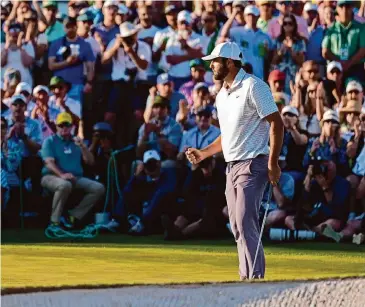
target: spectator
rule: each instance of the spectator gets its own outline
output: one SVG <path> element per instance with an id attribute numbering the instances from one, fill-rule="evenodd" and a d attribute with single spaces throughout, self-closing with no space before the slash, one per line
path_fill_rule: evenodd
<path id="1" fill-rule="evenodd" d="M 365 104 L 364 103 L 364 97 L 363 88 L 360 83 L 355 80 L 349 81 L 346 87 L 346 94 L 343 101 L 343 105 L 345 105 L 347 100 L 356 100 L 362 104 L 364 109 Z"/>
<path id="2" fill-rule="evenodd" d="M 43 13 L 40 8 L 37 1 L 33 1 L 36 11 L 37 9 L 38 16 L 44 16 L 45 20 L 45 24 L 43 25 L 47 39 L 49 44 L 61 38 L 65 35 L 65 31 L 63 25 L 56 19 L 56 15 L 58 10 L 58 6 L 57 1 L 53 1 L 45 0 L 42 5 L 43 9 Z M 43 28 L 40 28 L 41 33 L 42 32 Z"/>
<path id="3" fill-rule="evenodd" d="M 23 28 L 21 24 L 16 23 L 14 24 L 10 24 L 8 27 L 5 44 L 3 42 L 1 45 L 1 54 L 2 80 L 4 77 L 4 72 L 9 68 L 15 69 L 19 71 L 21 76 L 21 81 L 26 82 L 32 86 L 33 80 L 30 69 L 34 61 L 35 56 L 35 52 L 32 44 L 28 42 L 23 42 L 24 36 Z"/>
<path id="4" fill-rule="evenodd" d="M 123 4 L 119 4 L 118 7 L 118 11 L 116 16 L 115 19 L 116 24 L 119 26 L 123 23 L 127 21 L 128 17 L 129 9 Z"/>
<path id="5" fill-rule="evenodd" d="M 331 28 L 328 29 L 322 43 L 322 53 L 324 58 L 329 61 L 336 61 L 341 63 L 344 73 L 344 80 L 346 80 L 349 76 L 357 78 L 361 82 L 365 82 L 364 66 L 365 54 L 365 36 L 360 34 L 363 33 L 363 25 L 354 20 L 353 15 L 353 5 L 352 1 L 343 0 L 337 2 L 337 7 L 338 19 Z"/>
<path id="6" fill-rule="evenodd" d="M 166 62 L 171 65 L 169 70 L 169 74 L 172 78 L 176 90 L 180 88 L 181 85 L 190 80 L 190 72 L 189 61 L 196 58 L 200 58 L 205 54 L 203 38 L 200 35 L 192 31 L 192 25 L 191 27 L 192 19 L 190 13 L 187 11 L 181 11 L 178 15 L 178 33 L 173 35 L 168 41 L 166 45 Z"/>
<path id="7" fill-rule="evenodd" d="M 30 85 L 24 82 L 20 82 L 17 86 L 15 90 L 15 94 L 18 95 L 23 95 L 26 99 L 27 106 L 25 114 L 26 116 L 30 116 L 31 113 L 35 106 L 35 104 L 32 100 L 32 89 Z"/>
<path id="8" fill-rule="evenodd" d="M 284 97 L 286 106 L 288 103 L 289 105 L 290 97 L 290 96 L 285 93 L 284 94 L 285 80 L 285 73 L 280 71 L 281 70 L 275 70 L 271 71 L 268 77 L 268 82 L 270 86 L 272 93 L 279 93 Z"/>
<path id="9" fill-rule="evenodd" d="M 71 228 L 78 227 L 80 222 L 88 211 L 92 208 L 103 195 L 105 190 L 103 185 L 84 177 L 81 159 L 87 164 L 94 164 L 94 158 L 82 140 L 78 138 L 73 139 L 71 134 L 72 126 L 72 117 L 67 113 L 60 113 L 57 117 L 56 123 L 57 125 L 57 134 L 47 138 L 43 144 L 42 149 L 42 155 L 45 165 L 42 172 L 43 176 L 41 182 L 42 186 L 53 193 L 52 213 L 50 219 L 50 224 L 48 227 L 48 231 L 55 233 L 62 231 L 62 227 Z M 68 212 L 61 225 L 61 218 L 67 201 L 70 195 L 73 190 L 82 190 L 85 194 L 81 202 L 74 208 Z"/>
<path id="10" fill-rule="evenodd" d="M 86 13 L 80 14 L 77 18 L 77 35 L 88 43 L 89 43 L 93 52 L 95 59 L 99 55 L 100 55 L 104 47 L 103 44 L 102 39 L 101 41 L 100 36 L 95 36 L 100 40 L 96 40 L 96 38 L 91 35 L 91 29 L 93 25 L 93 15 L 88 11 L 84 12 Z"/>
<path id="11" fill-rule="evenodd" d="M 273 68 L 285 72 L 286 76 L 285 85 L 285 92 L 290 95 L 290 81 L 294 80 L 296 73 L 304 62 L 304 52 L 306 51 L 305 42 L 301 37 L 298 32 L 296 20 L 294 15 L 288 14 L 283 16 L 283 23 L 281 27 L 281 32 L 277 39 L 275 43 L 274 50 L 274 55 L 272 60 Z"/>
<path id="12" fill-rule="evenodd" d="M 273 13 L 273 3 L 270 1 L 259 0 L 261 1 L 256 1 L 257 5 L 259 8 L 260 12 L 260 16 L 258 20 L 257 21 L 257 28 L 261 30 L 262 32 L 267 33 L 268 33 L 268 25 L 273 16 L 272 11 Z"/>
<path id="13" fill-rule="evenodd" d="M 342 106 L 339 110 L 339 117 L 341 126 L 340 128 L 341 138 L 345 139 L 348 143 L 355 134 L 355 126 L 359 121 L 359 117 L 361 113 L 361 102 L 356 100 L 349 100 L 343 108 Z"/>
<path id="14" fill-rule="evenodd" d="M 205 78 L 206 71 L 204 61 L 200 59 L 193 59 L 195 60 L 191 60 L 189 64 L 190 68 L 191 76 L 191 80 L 185 83 L 180 87 L 179 92 L 183 94 L 185 97 L 187 101 L 189 106 L 192 106 L 194 102 L 193 101 L 193 90 L 197 83 L 204 82 Z"/>
<path id="15" fill-rule="evenodd" d="M 69 17 L 77 19 L 77 18 L 80 14 L 80 13 L 83 9 L 87 9 L 89 6 L 88 2 L 86 1 L 74 0 L 70 0 L 68 3 L 68 15 Z"/>
<path id="16" fill-rule="evenodd" d="M 232 16 L 233 9 L 232 5 L 233 1 L 234 0 L 223 0 L 222 2 L 224 12 L 227 18 L 230 18 L 231 14 Z"/>
<path id="17" fill-rule="evenodd" d="M 101 0 L 95 0 L 91 6 L 87 9 L 90 13 L 91 12 L 94 17 L 93 23 L 96 25 L 103 21 L 104 17 L 102 9 L 103 7 L 103 1 Z"/>
<path id="18" fill-rule="evenodd" d="M 195 166 L 193 171 L 191 177 L 185 185 L 183 197 L 185 201 L 175 221 L 171 220 L 168 215 L 163 215 L 161 219 L 163 226 L 165 230 L 164 239 L 167 240 L 186 239 L 194 237 L 217 235 L 218 231 L 224 228 L 224 224 L 225 220 L 222 214 L 222 209 L 227 205 L 224 197 L 225 183 L 225 178 L 219 168 L 217 168 L 214 158 L 209 158 L 202 162 L 199 166 Z"/>
<path id="19" fill-rule="evenodd" d="M 176 177 L 173 171 L 165 169 L 161 167 L 161 158 L 157 151 L 153 150 L 149 150 L 144 153 L 143 158 L 143 172 L 138 175 L 134 175 L 126 186 L 123 192 L 123 196 L 121 208 L 119 208 L 119 215 L 126 214 L 130 225 L 128 232 L 132 234 L 137 234 L 145 231 L 145 227 L 151 231 L 153 226 L 163 213 L 173 210 L 173 203 L 175 199 L 174 192 L 176 185 Z M 135 219 L 140 221 L 136 223 L 131 222 Z"/>
<path id="20" fill-rule="evenodd" d="M 169 116 L 175 119 L 179 108 L 179 103 L 181 100 L 185 100 L 185 96 L 181 92 L 174 91 L 174 87 L 172 81 L 167 73 L 162 73 L 164 74 L 159 75 L 157 79 L 157 86 L 149 89 L 150 94 L 147 99 L 145 112 L 144 113 L 144 118 L 145 122 L 149 122 L 152 117 L 152 110 L 153 102 L 156 96 L 156 95 L 160 96 L 169 100 Z"/>
<path id="21" fill-rule="evenodd" d="M 291 13 L 292 7 L 292 1 L 276 1 L 276 7 L 280 14 L 278 17 L 271 19 L 268 25 L 268 32 L 269 36 L 273 39 L 277 39 L 281 35 L 284 21 L 285 17 Z M 297 30 L 297 35 L 303 38 L 308 39 L 309 35 L 307 27 L 307 23 L 304 18 L 296 15 L 292 15 L 295 19 L 295 23 Z"/>
<path id="22" fill-rule="evenodd" d="M 342 65 L 338 62 L 332 61 L 327 66 L 327 79 L 323 80 L 323 85 L 326 90 L 326 105 L 332 108 L 338 108 L 343 90 L 342 91 L 343 85 L 342 87 L 343 81 L 343 72 Z"/>
<path id="23" fill-rule="evenodd" d="M 323 22 L 321 22 L 325 30 L 326 30 L 333 26 L 333 25 L 335 21 L 335 17 L 334 10 L 329 6 L 325 6 L 323 10 Z M 326 3 L 326 1 L 322 1 L 325 3 Z"/>
<path id="24" fill-rule="evenodd" d="M 43 140 L 52 135 L 56 132 L 56 127 L 55 123 L 57 116 L 60 112 L 56 109 L 49 107 L 49 89 L 45 86 L 39 85 L 34 88 L 33 93 L 35 100 L 36 105 L 32 111 L 31 118 L 35 120 L 40 124 L 42 132 L 42 138 Z"/>

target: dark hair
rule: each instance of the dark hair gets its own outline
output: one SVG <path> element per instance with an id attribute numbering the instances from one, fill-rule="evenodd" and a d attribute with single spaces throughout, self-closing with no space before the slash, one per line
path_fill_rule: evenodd
<path id="1" fill-rule="evenodd" d="M 6 117 L 1 116 L 1 122 L 4 122 L 7 129 L 8 126 L 8 123 L 6 119 L 4 118 Z"/>
<path id="2" fill-rule="evenodd" d="M 251 64 L 247 62 L 245 62 L 242 66 L 242 67 L 245 71 L 246 72 L 249 74 L 253 74 L 253 68 Z"/>
<path id="3" fill-rule="evenodd" d="M 293 23 L 293 41 L 297 41 L 302 40 L 302 37 L 299 35 L 298 30 L 298 25 L 295 16 L 292 14 L 285 14 L 283 18 L 283 23 L 281 26 L 281 32 L 277 39 L 278 41 L 283 42 L 285 38 L 285 35 L 284 26 L 283 26 L 285 18 L 290 18 Z"/>
<path id="4" fill-rule="evenodd" d="M 242 68 L 242 62 L 239 60 L 232 60 L 234 64 L 235 67 L 238 68 Z M 230 59 L 226 58 L 222 58 L 222 59 L 223 64 L 227 64 L 225 63 Z"/>

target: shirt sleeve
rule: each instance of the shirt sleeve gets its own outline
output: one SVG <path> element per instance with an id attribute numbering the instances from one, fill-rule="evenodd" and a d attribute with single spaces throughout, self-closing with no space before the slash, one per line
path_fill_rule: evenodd
<path id="1" fill-rule="evenodd" d="M 48 137 L 44 142 L 42 146 L 41 152 L 41 156 L 43 160 L 44 160 L 48 158 L 55 158 L 55 155 L 52 144 L 52 137 Z"/>
<path id="2" fill-rule="evenodd" d="M 261 81 L 261 83 L 258 79 L 258 81 L 254 82 L 251 87 L 251 100 L 255 106 L 260 117 L 260 118 L 264 118 L 273 113 L 278 112 L 278 109 L 275 103 L 271 92 L 269 87 L 265 82 Z"/>
<path id="3" fill-rule="evenodd" d="M 95 57 L 91 47 L 90 43 L 84 41 L 84 50 L 83 61 L 88 62 L 95 62 Z"/>
<path id="4" fill-rule="evenodd" d="M 58 40 L 53 42 L 52 42 L 49 49 L 49 57 L 56 57 L 58 49 L 59 49 L 60 45 L 60 41 Z"/>
<path id="5" fill-rule="evenodd" d="M 322 41 L 322 48 L 326 49 L 330 49 L 331 46 L 330 41 L 330 35 L 331 31 L 329 29 L 324 36 L 323 40 Z"/>
<path id="6" fill-rule="evenodd" d="M 181 127 L 179 124 L 175 123 L 176 124 L 172 127 L 171 131 L 168 136 L 168 141 L 177 147 L 179 147 L 181 140 L 182 136 L 182 132 Z"/>

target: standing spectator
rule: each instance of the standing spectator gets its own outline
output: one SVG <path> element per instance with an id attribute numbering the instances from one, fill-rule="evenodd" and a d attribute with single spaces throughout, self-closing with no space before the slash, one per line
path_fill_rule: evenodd
<path id="1" fill-rule="evenodd" d="M 286 14 L 283 18 L 283 23 L 281 27 L 281 32 L 277 39 L 275 43 L 274 50 L 274 55 L 272 60 L 273 68 L 285 72 L 286 76 L 285 85 L 285 92 L 290 95 L 290 81 L 293 81 L 297 72 L 303 63 L 304 61 L 304 54 L 306 50 L 305 43 L 299 34 L 296 20 L 293 14 Z"/>
<path id="2" fill-rule="evenodd" d="M 364 32 L 364 26 L 353 19 L 353 5 L 352 1 L 343 0 L 337 2 L 337 7 L 338 19 L 331 28 L 328 29 L 322 43 L 322 53 L 324 58 L 329 61 L 336 61 L 341 63 L 344 73 L 344 81 L 349 77 L 354 77 L 363 82 L 365 82 L 364 64 L 365 58 L 365 37 L 362 33 Z"/>
<path id="3" fill-rule="evenodd" d="M 257 1 L 256 0 L 257 5 L 259 8 L 260 12 L 260 16 L 258 20 L 257 21 L 257 28 L 261 29 L 264 33 L 268 33 L 268 25 L 273 16 L 272 17 L 273 6 L 273 2 L 269 1 L 261 0 Z"/>
<path id="4" fill-rule="evenodd" d="M 77 35 L 83 39 L 88 43 L 89 43 L 93 52 L 95 59 L 99 55 L 100 55 L 102 51 L 103 45 L 101 40 L 97 41 L 91 34 L 91 28 L 93 25 L 93 15 L 88 11 L 84 12 L 86 13 L 80 14 L 77 18 Z"/>
<path id="5" fill-rule="evenodd" d="M 118 11 L 116 16 L 115 19 L 116 24 L 119 26 L 123 23 L 127 21 L 128 17 L 129 9 L 123 4 L 119 4 L 118 7 Z"/>
<path id="6" fill-rule="evenodd" d="M 53 135 L 46 139 L 42 147 L 42 155 L 45 165 L 42 171 L 43 175 L 41 182 L 42 186 L 53 193 L 52 213 L 50 219 L 49 231 L 54 232 L 62 231 L 61 225 L 68 228 L 77 227 L 81 220 L 91 209 L 103 195 L 105 189 L 103 185 L 87 178 L 83 177 L 83 168 L 81 163 L 82 159 L 86 164 L 94 164 L 94 157 L 80 138 L 73 139 L 71 134 L 72 126 L 72 119 L 70 115 L 66 113 L 60 113 L 57 118 L 56 122 L 57 126 L 57 134 Z M 65 205 L 73 189 L 84 191 L 85 195 L 82 200 L 76 207 L 69 211 L 64 220 L 63 225 L 60 224 Z"/>
<path id="7" fill-rule="evenodd" d="M 31 67 L 34 61 L 35 55 L 34 47 L 31 43 L 23 41 L 24 37 L 23 29 L 21 24 L 15 23 L 9 25 L 6 35 L 6 39 L 5 44 L 3 42 L 1 45 L 1 65 L 2 71 L 1 76 L 3 80 L 4 76 L 4 72 L 9 68 L 17 69 L 21 75 L 21 81 L 26 82 L 32 86 L 33 80 L 31 73 Z"/>
<path id="8" fill-rule="evenodd" d="M 243 1 L 233 1 L 232 8 L 233 6 L 232 13 L 229 17 L 229 18 L 224 25 L 221 30 L 220 36 L 217 42 L 217 44 L 227 41 L 225 40 L 231 35 L 229 35 L 231 27 L 232 28 L 238 27 L 242 27 L 245 25 L 245 21 L 244 14 L 245 5 Z"/>
<path id="9" fill-rule="evenodd" d="M 329 6 L 325 6 L 323 10 L 323 20 L 322 24 L 325 30 L 326 30 L 331 27 L 332 27 L 335 21 L 335 19 L 334 10 Z M 324 3 L 327 1 L 323 1 Z"/>
<path id="10" fill-rule="evenodd" d="M 77 36 L 77 26 L 76 19 L 66 18 L 64 21 L 66 36 L 53 42 L 50 47 L 48 63 L 50 70 L 53 71 L 54 75 L 61 77 L 72 85 L 69 96 L 78 101 L 83 102 L 83 92 L 88 93 L 92 91 L 92 86 L 94 75 L 94 66 L 95 58 L 89 43 L 88 43 L 83 39 Z M 84 85 L 84 66 L 86 69 L 86 82 Z"/>
<path id="11" fill-rule="evenodd" d="M 271 20 L 268 25 L 268 33 L 272 39 L 277 39 L 281 34 L 284 21 L 285 17 L 286 16 L 291 13 L 292 7 L 292 1 L 276 1 L 276 7 L 280 14 L 279 16 L 272 19 Z M 298 36 L 303 38 L 308 39 L 309 35 L 307 27 L 307 23 L 304 18 L 296 15 L 291 15 L 295 18 L 295 22 L 297 29 Z"/>
<path id="12" fill-rule="evenodd" d="M 188 11 L 181 11 L 178 15 L 178 33 L 173 35 L 168 41 L 166 45 L 166 52 L 165 54 L 167 63 L 171 65 L 168 73 L 171 76 L 174 83 L 175 89 L 179 89 L 182 84 L 190 80 L 190 72 L 189 61 L 196 58 L 200 58 L 205 54 L 203 38 L 198 34 L 192 31 L 192 17 Z"/>
<path id="13" fill-rule="evenodd" d="M 89 6 L 88 1 L 76 0 L 70 0 L 68 3 L 68 15 L 69 17 L 77 19 L 80 13 L 83 9 L 87 9 Z"/>
<path id="14" fill-rule="evenodd" d="M 57 1 L 53 1 L 45 0 L 42 5 L 43 9 L 43 14 L 37 2 L 39 1 L 34 1 L 35 9 L 37 10 L 38 16 L 44 16 L 46 21 L 44 25 L 45 30 L 44 34 L 45 33 L 47 37 L 48 43 L 51 43 L 61 38 L 65 35 L 65 31 L 63 25 L 58 21 L 57 21 L 56 17 L 58 9 L 58 5 Z M 42 31 L 42 29 L 39 30 Z"/>

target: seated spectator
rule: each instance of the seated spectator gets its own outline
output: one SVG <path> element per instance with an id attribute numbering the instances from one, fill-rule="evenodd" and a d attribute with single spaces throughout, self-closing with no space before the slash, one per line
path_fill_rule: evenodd
<path id="1" fill-rule="evenodd" d="M 274 47 L 274 55 L 272 60 L 273 68 L 284 72 L 286 76 L 285 85 L 285 91 L 289 96 L 290 92 L 290 81 L 293 81 L 297 72 L 303 63 L 304 61 L 304 54 L 306 50 L 305 43 L 298 32 L 297 23 L 294 15 L 286 14 L 283 18 L 283 23 L 281 27 L 281 32 L 276 41 Z"/>
<path id="2" fill-rule="evenodd" d="M 332 110 L 327 110 L 324 114 L 321 124 L 322 130 L 321 135 L 317 138 L 311 138 L 308 143 L 307 150 L 303 161 L 303 165 L 306 169 L 310 164 L 312 159 L 318 159 L 318 157 L 323 160 L 331 161 L 335 163 L 337 167 L 336 173 L 341 176 L 346 177 L 349 172 L 348 159 L 346 153 L 346 148 L 347 142 L 340 137 L 340 124 L 339 119 L 336 113 Z"/>
<path id="3" fill-rule="evenodd" d="M 147 123 L 143 124 L 139 130 L 139 134 L 137 148 L 137 156 L 142 157 L 145 151 L 149 149 L 155 149 L 161 157 L 161 164 L 163 168 L 170 168 L 176 165 L 175 159 L 178 151 L 178 147 L 181 141 L 182 133 L 180 125 L 172 118 L 168 114 L 168 110 L 169 102 L 164 98 L 156 95 L 152 108 L 152 113 L 153 115 L 152 120 Z"/>
<path id="4" fill-rule="evenodd" d="M 290 96 L 285 93 L 284 94 L 285 80 L 285 73 L 280 71 L 281 70 L 274 70 L 272 71 L 271 71 L 268 77 L 268 82 L 271 90 L 273 94 L 278 93 L 282 94 L 285 100 L 285 105 L 288 105 L 290 100 Z"/>
<path id="5" fill-rule="evenodd" d="M 55 234 L 62 231 L 63 227 L 72 229 L 79 226 L 82 219 L 91 209 L 104 194 L 104 186 L 83 176 L 82 160 L 87 164 L 93 165 L 94 161 L 93 156 L 81 139 L 77 138 L 73 139 L 71 134 L 72 126 L 72 117 L 67 113 L 60 113 L 57 117 L 56 123 L 57 125 L 57 134 L 49 137 L 44 141 L 42 148 L 42 155 L 45 165 L 42 171 L 43 176 L 41 182 L 41 186 L 53 193 L 52 213 L 50 219 L 50 224 L 47 229 Z M 61 218 L 64 213 L 64 208 L 70 195 L 73 190 L 82 190 L 85 194 L 81 202 L 75 208 L 71 209 L 61 223 Z"/>
<path id="6" fill-rule="evenodd" d="M 365 108 L 365 102 L 364 97 L 363 88 L 361 84 L 355 80 L 351 80 L 346 86 L 346 91 L 345 96 L 341 102 L 342 106 L 345 106 L 348 100 L 354 100 L 359 101 L 362 106 L 363 111 Z"/>
<path id="7" fill-rule="evenodd" d="M 121 205 L 117 210 L 116 216 L 122 217 L 126 215 L 129 223 L 129 228 L 128 232 L 132 234 L 137 234 L 145 231 L 145 227 L 151 231 L 155 223 L 159 221 L 161 214 L 174 210 L 173 203 L 175 200 L 174 192 L 176 187 L 176 177 L 173 171 L 161 168 L 161 158 L 157 151 L 153 150 L 149 150 L 144 153 L 143 158 L 143 171 L 138 175 L 134 175 L 127 184 L 123 192 L 123 197 Z"/>
<path id="8" fill-rule="evenodd" d="M 200 59 L 193 59 L 195 60 L 191 60 L 189 64 L 190 68 L 191 76 L 191 80 L 185 83 L 180 87 L 179 92 L 184 95 L 188 103 L 188 105 L 190 108 L 193 104 L 193 90 L 196 84 L 200 83 L 201 82 L 205 82 L 205 76 L 206 72 L 205 65 L 204 61 Z"/>
<path id="9" fill-rule="evenodd" d="M 194 166 L 192 174 L 185 185 L 183 194 L 184 202 L 176 219 L 173 222 L 168 215 L 163 215 L 161 219 L 165 230 L 164 239 L 167 240 L 186 239 L 194 237 L 199 237 L 203 236 L 216 235 L 218 231 L 224 228 L 225 220 L 221 211 L 226 205 L 224 194 L 225 186 L 225 177 L 220 169 L 216 167 L 214 158 L 209 158 L 200 163 L 199 166 Z"/>
<path id="10" fill-rule="evenodd" d="M 53 72 L 55 76 L 61 77 L 72 85 L 71 89 L 68 94 L 72 98 L 81 102 L 83 101 L 83 92 L 88 93 L 92 92 L 92 84 L 94 77 L 94 66 L 95 58 L 89 43 L 77 35 L 77 20 L 69 17 L 64 20 L 66 34 L 67 35 L 53 42 L 50 47 L 48 61 L 49 69 Z M 85 77 L 84 74 L 84 68 L 86 71 L 86 83 L 84 84 Z"/>
<path id="11" fill-rule="evenodd" d="M 42 138 L 43 140 L 57 132 L 56 131 L 56 127 L 55 122 L 58 114 L 60 113 L 59 110 L 49 107 L 49 89 L 45 86 L 39 85 L 34 88 L 33 93 L 35 100 L 36 105 L 32 111 L 31 118 L 35 120 L 40 124 L 42 132 Z"/>
<path id="12" fill-rule="evenodd" d="M 166 49 L 165 53 L 166 61 L 170 66 L 168 73 L 172 78 L 176 90 L 180 88 L 183 83 L 190 81 L 191 77 L 190 72 L 189 61 L 204 56 L 206 47 L 202 37 L 192 30 L 192 19 L 191 14 L 187 11 L 181 11 L 178 15 L 178 32 L 169 39 L 166 45 Z"/>
<path id="13" fill-rule="evenodd" d="M 268 33 L 268 24 L 273 17 L 273 2 L 269 1 L 259 0 L 260 1 L 255 1 L 260 11 L 260 16 L 258 20 L 257 21 L 257 28 L 261 29 L 264 33 Z"/>
<path id="14" fill-rule="evenodd" d="M 153 102 L 156 96 L 160 96 L 169 100 L 169 116 L 175 119 L 177 113 L 179 109 L 179 104 L 180 100 L 185 100 L 185 96 L 179 91 L 174 91 L 174 86 L 172 81 L 167 73 L 162 73 L 164 74 L 159 75 L 157 79 L 157 83 L 156 87 L 150 88 L 150 94 L 147 99 L 145 112 L 144 113 L 144 118 L 145 122 L 149 122 L 152 117 L 152 110 Z"/>
<path id="15" fill-rule="evenodd" d="M 35 104 L 32 100 L 32 89 L 30 85 L 24 82 L 20 82 L 17 86 L 15 92 L 16 95 L 23 95 L 26 99 L 27 106 L 25 115 L 28 116 L 30 116 L 33 109 L 34 109 L 35 105 Z"/>
<path id="16" fill-rule="evenodd" d="M 1 45 L 1 76 L 3 80 L 5 71 L 9 68 L 15 69 L 19 71 L 21 76 L 21 81 L 28 83 L 32 86 L 33 84 L 33 79 L 31 73 L 31 68 L 34 62 L 35 55 L 35 51 L 33 45 L 28 42 L 24 42 L 24 32 L 22 25 L 18 23 L 14 23 L 9 25 L 8 27 L 5 44 L 3 42 Z"/>
<path id="17" fill-rule="evenodd" d="M 327 66 L 327 78 L 322 81 L 325 89 L 326 89 L 325 105 L 331 108 L 338 108 L 343 90 L 343 71 L 342 66 L 339 62 L 331 61 Z"/>
<path id="18" fill-rule="evenodd" d="M 361 108 L 362 106 L 360 102 L 356 100 L 349 100 L 351 101 L 347 101 L 346 106 L 342 107 L 339 109 L 340 129 L 341 137 L 347 141 L 348 143 L 353 136 L 354 136 L 355 132 L 355 126 L 356 122 L 359 122 L 359 117 L 361 113 Z"/>

